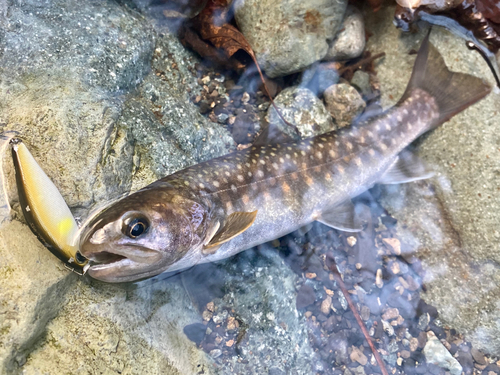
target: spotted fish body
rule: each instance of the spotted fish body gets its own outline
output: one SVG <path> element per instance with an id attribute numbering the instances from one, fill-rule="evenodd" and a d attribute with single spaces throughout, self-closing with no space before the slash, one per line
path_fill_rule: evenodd
<path id="1" fill-rule="evenodd" d="M 200 263 L 222 259 L 259 244 L 275 239 L 316 220 L 339 229 L 356 232 L 360 228 L 354 217 L 350 199 L 378 183 L 399 183 L 430 177 L 425 169 L 419 170 L 418 161 L 404 150 L 417 137 L 440 124 L 486 95 L 491 89 L 478 78 L 448 71 L 440 55 L 429 43 L 427 36 L 420 50 L 409 86 L 398 104 L 379 116 L 346 129 L 295 142 L 252 147 L 184 169 L 158 181 L 114 204 L 90 220 L 81 237 L 81 253 L 98 264 L 89 267 L 89 275 L 110 282 L 130 281 L 152 276 L 165 271 L 179 270 Z"/>

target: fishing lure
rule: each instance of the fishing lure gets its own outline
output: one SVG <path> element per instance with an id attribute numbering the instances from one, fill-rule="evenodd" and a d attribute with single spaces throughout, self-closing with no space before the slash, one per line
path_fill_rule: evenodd
<path id="1" fill-rule="evenodd" d="M 10 141 L 16 176 L 16 181 L 21 207 L 26 221 L 32 231 L 47 248 L 64 263 L 67 268 L 81 275 L 85 273 L 88 268 L 88 260 L 78 252 L 78 226 L 66 203 L 57 188 L 37 163 L 22 140 L 14 137 Z"/>

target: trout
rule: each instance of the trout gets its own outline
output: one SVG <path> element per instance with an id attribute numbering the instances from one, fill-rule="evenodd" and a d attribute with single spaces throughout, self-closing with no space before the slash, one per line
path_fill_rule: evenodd
<path id="1" fill-rule="evenodd" d="M 337 132 L 332 132 L 295 142 L 258 145 L 192 166 L 161 179 L 110 205 L 88 220 L 80 235 L 80 252 L 92 262 L 88 271 L 93 278 L 108 282 L 122 282 L 139 280 L 165 272 L 180 270 L 201 263 L 216 261 L 285 235 L 313 221 L 318 221 L 333 228 L 354 232 L 362 229 L 355 215 L 351 199 L 378 183 L 388 184 L 401 183 L 427 178 L 432 174 L 405 148 L 422 134 L 436 127 L 490 93 L 490 86 L 477 77 L 449 71 L 439 53 L 430 43 L 427 34 L 417 55 L 411 78 L 404 95 L 396 105 L 376 117 L 356 124 Z"/>

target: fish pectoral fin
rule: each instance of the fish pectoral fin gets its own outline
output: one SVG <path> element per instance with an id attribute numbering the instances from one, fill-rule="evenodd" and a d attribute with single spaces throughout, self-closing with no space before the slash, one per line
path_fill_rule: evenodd
<path id="1" fill-rule="evenodd" d="M 382 184 L 394 184 L 405 183 L 429 178 L 433 176 L 434 172 L 430 170 L 422 160 L 412 152 L 404 149 L 398 156 L 390 168 L 386 171 L 378 182 Z"/>
<path id="2" fill-rule="evenodd" d="M 355 208 L 352 202 L 349 200 L 329 209 L 324 211 L 316 220 L 332 228 L 348 232 L 357 232 L 362 230 L 362 226 L 356 218 L 355 212 Z"/>
<path id="3" fill-rule="evenodd" d="M 258 210 L 251 212 L 236 212 L 231 214 L 226 220 L 223 227 L 216 233 L 208 243 L 204 246 L 202 250 L 203 254 L 212 254 L 216 251 L 218 247 L 224 243 L 234 238 L 239 235 L 245 231 L 252 225 L 255 220 Z"/>

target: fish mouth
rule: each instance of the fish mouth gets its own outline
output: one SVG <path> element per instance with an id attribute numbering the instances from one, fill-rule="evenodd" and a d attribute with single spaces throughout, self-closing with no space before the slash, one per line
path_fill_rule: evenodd
<path id="1" fill-rule="evenodd" d="M 91 277 L 104 282 L 123 282 L 134 281 L 142 277 L 153 269 L 155 264 L 161 260 L 161 253 L 157 251 L 140 247 L 129 246 L 119 249 L 109 249 L 97 251 L 88 251 L 88 249 L 82 249 L 82 254 L 90 260 L 87 272 Z"/>

